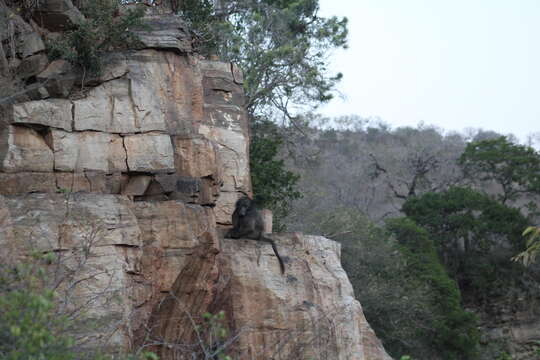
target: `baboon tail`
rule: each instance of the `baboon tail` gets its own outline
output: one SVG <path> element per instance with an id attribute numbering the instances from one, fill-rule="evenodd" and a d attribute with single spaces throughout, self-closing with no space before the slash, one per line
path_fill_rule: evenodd
<path id="1" fill-rule="evenodd" d="M 275 254 L 278 259 L 280 265 L 281 273 L 284 274 L 285 270 L 284 263 L 281 257 L 278 252 L 277 248 L 274 241 L 272 239 L 268 239 L 271 244 Z"/>

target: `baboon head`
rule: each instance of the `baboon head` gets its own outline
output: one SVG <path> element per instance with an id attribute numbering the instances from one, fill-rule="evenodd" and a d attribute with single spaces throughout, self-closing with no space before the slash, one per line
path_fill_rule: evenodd
<path id="1" fill-rule="evenodd" d="M 238 199 L 235 206 L 235 209 L 241 217 L 246 216 L 248 210 L 252 207 L 253 203 L 253 202 L 249 197 L 245 196 L 239 199 Z"/>

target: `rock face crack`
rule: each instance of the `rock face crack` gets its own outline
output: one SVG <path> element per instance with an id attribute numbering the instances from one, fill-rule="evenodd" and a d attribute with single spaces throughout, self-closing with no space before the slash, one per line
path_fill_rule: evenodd
<path id="1" fill-rule="evenodd" d="M 130 172 L 129 164 L 128 159 L 128 151 L 125 142 L 125 136 L 121 135 L 120 136 L 122 140 L 122 144 L 125 154 L 125 163 L 127 171 L 128 172 Z"/>

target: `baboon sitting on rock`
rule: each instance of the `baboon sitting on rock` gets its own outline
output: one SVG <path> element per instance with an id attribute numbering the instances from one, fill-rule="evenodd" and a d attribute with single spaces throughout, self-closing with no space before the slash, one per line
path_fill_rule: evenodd
<path id="1" fill-rule="evenodd" d="M 255 240 L 263 241 L 271 244 L 275 254 L 277 256 L 280 266 L 281 271 L 283 274 L 285 270 L 283 261 L 279 254 L 275 243 L 272 239 L 268 238 L 263 235 L 264 227 L 263 219 L 260 212 L 256 207 L 254 201 L 245 196 L 237 200 L 232 218 L 233 228 L 226 233 L 225 237 L 234 239 L 245 238 Z"/>

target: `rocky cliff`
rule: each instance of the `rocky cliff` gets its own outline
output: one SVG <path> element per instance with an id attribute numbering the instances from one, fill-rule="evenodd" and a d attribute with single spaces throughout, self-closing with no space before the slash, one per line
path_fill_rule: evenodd
<path id="1" fill-rule="evenodd" d="M 73 333 L 82 348 L 107 347 L 110 351 L 152 349 L 163 359 L 184 359 L 200 349 L 201 314 L 224 311 L 229 332 L 226 351 L 239 359 L 390 359 L 366 321 L 340 263 L 340 245 L 327 239 L 295 233 L 274 235 L 287 266 L 283 276 L 270 246 L 256 241 L 223 239 L 222 229 L 229 225 L 235 201 L 241 195 L 251 193 L 248 159 L 249 136 L 246 115 L 243 109 L 242 74 L 233 64 L 204 60 L 191 51 L 189 33 L 179 17 L 168 15 L 146 17 L 152 29 L 140 35 L 143 45 L 140 50 L 111 54 L 101 75 L 81 83 L 80 75 L 64 60 L 48 61 L 43 39 L 80 21 L 81 14 L 68 0 L 41 1 L 31 20 L 25 20 L 0 1 L 0 80 L 5 84 L 0 93 L 0 241 L 3 262 L 27 261 L 34 252 L 56 254 L 54 262 L 47 264 L 50 285 L 56 289 L 60 311 L 76 315 L 78 330 Z"/>

